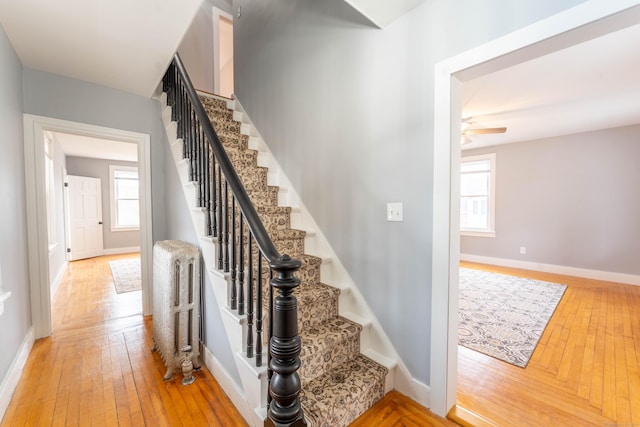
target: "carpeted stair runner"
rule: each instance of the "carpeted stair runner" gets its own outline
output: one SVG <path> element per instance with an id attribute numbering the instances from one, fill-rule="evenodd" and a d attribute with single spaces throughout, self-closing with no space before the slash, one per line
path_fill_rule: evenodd
<path id="1" fill-rule="evenodd" d="M 257 165 L 257 152 L 248 148 L 249 136 L 241 134 L 241 124 L 233 119 L 233 111 L 228 109 L 225 102 L 213 97 L 201 96 L 202 102 L 236 170 L 279 252 L 300 259 L 303 265 L 297 275 L 301 280 L 301 286 L 295 291 L 299 306 L 299 331 L 302 341 L 300 377 L 303 389 L 300 399 L 309 426 L 346 426 L 384 396 L 387 369 L 359 353 L 361 326 L 338 315 L 338 304 L 339 290 L 320 282 L 320 258 L 304 254 L 304 244 L 305 232 L 291 228 L 290 218 L 291 208 L 277 206 L 279 188 L 267 185 L 267 169 Z M 264 312 L 269 313 L 265 305 Z"/>

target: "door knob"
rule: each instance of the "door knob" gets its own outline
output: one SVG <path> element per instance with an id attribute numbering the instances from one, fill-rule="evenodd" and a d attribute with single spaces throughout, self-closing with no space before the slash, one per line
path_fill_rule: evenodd
<path id="1" fill-rule="evenodd" d="M 101 225 L 104 223 L 101 221 L 97 224 Z"/>

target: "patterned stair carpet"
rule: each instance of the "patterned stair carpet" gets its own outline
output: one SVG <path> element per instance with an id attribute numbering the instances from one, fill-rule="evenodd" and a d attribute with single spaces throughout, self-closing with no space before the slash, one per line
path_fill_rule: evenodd
<path id="1" fill-rule="evenodd" d="M 542 281 L 465 268 L 460 268 L 459 344 L 466 347 L 523 368 L 527 365 L 551 317 L 565 292 L 566 286 Z"/>
<path id="2" fill-rule="evenodd" d="M 345 427 L 384 396 L 387 369 L 359 353 L 361 326 L 338 315 L 338 302 L 339 290 L 321 282 L 320 271 L 321 259 L 304 253 L 304 232 L 292 229 L 290 223 L 291 208 L 278 206 L 277 201 L 278 188 L 267 185 L 267 169 L 257 165 L 257 152 L 248 148 L 248 136 L 241 134 L 239 122 L 233 120 L 233 111 L 228 109 L 225 102 L 212 97 L 200 96 L 216 131 L 278 250 L 302 261 L 302 266 L 297 276 L 301 279 L 301 286 L 295 291 L 299 306 L 299 331 L 302 341 L 300 376 L 303 388 L 300 399 L 309 426 Z"/>

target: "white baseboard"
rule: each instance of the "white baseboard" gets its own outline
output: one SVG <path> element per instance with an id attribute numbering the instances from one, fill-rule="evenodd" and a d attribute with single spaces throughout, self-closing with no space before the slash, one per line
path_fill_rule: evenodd
<path id="1" fill-rule="evenodd" d="M 416 379 L 411 377 L 408 375 L 403 375 L 396 380 L 395 386 L 395 390 L 409 397 L 424 407 L 429 408 L 430 406 L 430 387 Z"/>
<path id="2" fill-rule="evenodd" d="M 33 325 L 28 331 L 11 364 L 7 373 L 0 386 L 0 422 L 5 414 L 18 383 L 22 374 L 23 369 L 35 340 L 34 330 Z"/>
<path id="3" fill-rule="evenodd" d="M 50 294 L 52 302 L 54 298 L 64 275 L 66 271 L 68 265 L 68 261 L 65 261 L 56 275 L 56 276 L 51 284 L 51 289 Z"/>
<path id="4" fill-rule="evenodd" d="M 131 253 L 140 252 L 140 248 L 138 245 L 137 247 L 133 247 L 115 248 L 104 249 L 104 255 L 113 255 Z"/>
<path id="5" fill-rule="evenodd" d="M 489 257 L 469 254 L 461 254 L 459 258 L 463 261 L 474 262 L 537 271 L 592 279 L 640 286 L 640 276 L 631 274 L 610 272 L 549 264 L 547 264 L 500 258 Z"/>
<path id="6" fill-rule="evenodd" d="M 206 346 L 203 346 L 204 350 L 204 362 L 206 366 L 240 413 L 241 415 L 250 426 L 263 425 L 257 423 L 256 414 L 250 406 L 244 393 L 229 374 L 223 366 Z"/>

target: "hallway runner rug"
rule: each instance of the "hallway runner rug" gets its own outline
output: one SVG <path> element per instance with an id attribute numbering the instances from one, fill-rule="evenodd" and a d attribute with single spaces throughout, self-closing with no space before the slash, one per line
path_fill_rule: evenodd
<path id="1" fill-rule="evenodd" d="M 460 268 L 459 309 L 459 344 L 471 349 L 523 368 L 527 365 L 547 325 L 566 289 L 566 285 L 464 268 Z"/>
<path id="2" fill-rule="evenodd" d="M 113 278 L 113 282 L 118 294 L 123 293 L 141 290 L 141 277 L 140 258 L 130 258 L 132 259 L 113 260 L 109 262 Z"/>

